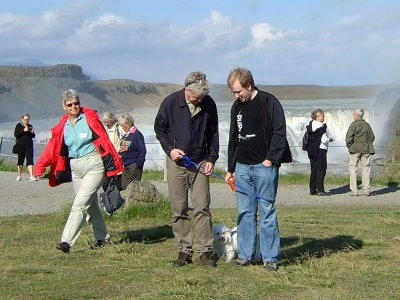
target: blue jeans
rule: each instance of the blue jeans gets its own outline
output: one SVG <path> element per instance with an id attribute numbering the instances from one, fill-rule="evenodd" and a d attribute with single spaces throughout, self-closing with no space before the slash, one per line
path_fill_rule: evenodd
<path id="1" fill-rule="evenodd" d="M 260 250 L 263 262 L 270 261 L 277 262 L 279 257 L 280 240 L 278 222 L 274 204 L 276 196 L 278 183 L 279 171 L 279 167 L 266 167 L 262 164 L 252 165 L 248 165 L 237 163 L 235 171 L 235 183 L 244 189 L 237 188 L 236 199 L 238 211 L 238 257 L 245 260 L 250 261 L 254 259 L 256 251 L 257 233 L 257 212 L 259 209 L 260 219 L 260 227 L 259 231 L 260 245 Z M 260 196 L 262 199 L 257 198 L 256 195 Z"/>

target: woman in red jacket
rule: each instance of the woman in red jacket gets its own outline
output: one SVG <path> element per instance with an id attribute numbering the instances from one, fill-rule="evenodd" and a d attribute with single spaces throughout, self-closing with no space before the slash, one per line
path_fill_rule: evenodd
<path id="1" fill-rule="evenodd" d="M 35 167 L 34 174 L 37 178 L 42 175 L 46 168 L 50 164 L 50 171 L 49 186 L 56 186 L 62 183 L 73 181 L 76 195 L 68 219 L 61 237 L 61 242 L 55 247 L 65 253 L 69 253 L 71 247 L 76 243 L 86 219 L 97 241 L 94 247 L 101 247 L 108 243 L 109 238 L 103 218 L 98 205 L 97 191 L 100 186 L 105 172 L 108 177 L 114 176 L 123 170 L 122 160 L 111 143 L 96 111 L 85 107 L 81 107 L 79 97 L 75 90 L 71 89 L 64 92 L 62 96 L 63 107 L 67 112 L 56 126 L 52 128 L 52 136 Z"/>

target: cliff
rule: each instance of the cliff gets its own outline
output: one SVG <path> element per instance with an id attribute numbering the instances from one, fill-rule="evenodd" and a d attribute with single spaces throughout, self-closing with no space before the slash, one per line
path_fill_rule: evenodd
<path id="1" fill-rule="evenodd" d="M 137 107 L 158 106 L 165 97 L 172 92 L 182 88 L 182 85 L 167 83 L 150 83 L 124 79 L 102 80 L 92 80 L 83 71 L 81 66 L 73 64 L 59 64 L 52 66 L 0 66 L 0 123 L 18 121 L 23 113 L 28 112 L 33 119 L 40 119 L 60 116 L 63 112 L 60 98 L 63 91 L 71 88 L 75 89 L 80 93 L 83 105 L 97 110 L 101 113 L 107 110 L 118 113 L 132 110 Z M 350 98 L 373 98 L 381 86 L 331 87 L 312 85 L 298 85 L 270 86 L 259 86 L 260 89 L 265 90 L 277 96 L 279 100 L 292 99 L 320 99 L 327 98 L 331 99 Z M 217 101 L 234 101 L 232 96 L 225 84 L 211 84 L 211 96 Z"/>
<path id="2" fill-rule="evenodd" d="M 58 64 L 56 65 L 47 67 L 45 66 L 36 67 L 32 66 L 0 66 L 0 78 L 5 81 L 10 83 L 17 78 L 37 77 L 40 78 L 49 78 L 53 77 L 58 78 L 69 78 L 79 80 L 90 80 L 90 77 L 84 74 L 82 70 L 82 67 L 74 64 Z"/>

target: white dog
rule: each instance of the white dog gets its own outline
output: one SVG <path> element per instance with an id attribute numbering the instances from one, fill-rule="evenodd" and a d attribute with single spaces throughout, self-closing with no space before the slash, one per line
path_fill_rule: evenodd
<path id="1" fill-rule="evenodd" d="M 237 227 L 232 228 L 232 229 L 222 224 L 213 224 L 214 241 L 213 246 L 214 253 L 218 259 L 225 259 L 226 262 L 230 262 L 237 257 Z M 253 262 L 260 262 L 262 261 L 260 252 L 260 248 L 259 237 L 257 233 L 256 255 Z"/>
<path id="2" fill-rule="evenodd" d="M 214 224 L 213 229 L 214 238 L 213 249 L 214 253 L 218 259 L 225 259 L 226 262 L 231 262 L 237 255 L 237 229 L 236 227 L 232 229 L 222 224 Z"/>

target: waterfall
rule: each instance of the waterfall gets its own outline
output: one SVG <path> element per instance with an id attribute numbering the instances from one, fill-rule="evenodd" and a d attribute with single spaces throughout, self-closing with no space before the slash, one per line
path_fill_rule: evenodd
<path id="1" fill-rule="evenodd" d="M 295 163 L 304 164 L 307 170 L 309 161 L 306 152 L 301 150 L 301 140 L 305 130 L 305 126 L 309 123 L 311 111 L 317 108 L 321 108 L 325 113 L 325 119 L 329 133 L 334 137 L 335 141 L 331 143 L 328 153 L 328 164 L 341 164 L 347 168 L 348 152 L 345 146 L 345 136 L 350 123 L 353 121 L 352 114 L 353 109 L 361 107 L 365 110 L 365 120 L 370 123 L 378 140 L 387 125 L 382 121 L 387 119 L 387 114 L 390 108 L 379 103 L 374 104 L 374 99 L 322 99 L 320 100 L 286 100 L 281 102 L 285 112 L 286 117 L 288 142 L 291 147 L 293 158 Z M 148 151 L 145 168 L 164 168 L 163 164 L 164 154 L 161 148 L 157 143 L 153 129 L 154 119 L 159 107 L 150 107 L 146 108 L 138 108 L 130 112 L 135 119 L 135 123 L 144 135 Z M 220 158 L 217 162 L 217 168 L 226 169 L 227 160 L 226 156 L 230 123 L 230 109 L 233 102 L 217 102 L 219 118 L 220 146 Z M 36 132 L 36 141 L 50 137 L 50 128 L 58 122 L 59 118 L 43 120 L 31 120 Z M 0 129 L 0 136 L 7 137 L 13 137 L 13 132 L 16 124 L 19 120 L 14 123 L 2 123 Z M 379 154 L 378 151 L 383 149 L 377 148 L 377 153 L 374 158 L 384 157 L 384 153 Z M 37 151 L 34 156 L 41 154 Z M 288 166 L 284 166 L 283 170 Z M 328 168 L 334 168 L 334 166 Z"/>

